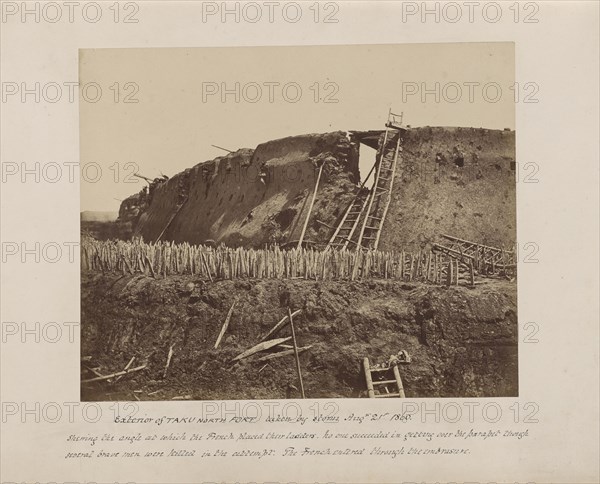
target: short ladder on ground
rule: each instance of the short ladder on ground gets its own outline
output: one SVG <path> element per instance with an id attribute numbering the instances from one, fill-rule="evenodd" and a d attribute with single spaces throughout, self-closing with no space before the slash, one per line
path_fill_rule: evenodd
<path id="1" fill-rule="evenodd" d="M 363 361 L 364 371 L 369 398 L 405 398 L 405 394 L 399 370 L 397 364 L 382 368 L 376 367 L 371 368 L 368 357 L 365 357 Z"/>

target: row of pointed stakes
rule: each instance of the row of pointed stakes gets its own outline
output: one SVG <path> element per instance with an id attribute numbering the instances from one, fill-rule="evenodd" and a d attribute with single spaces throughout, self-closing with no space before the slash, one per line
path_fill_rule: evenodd
<path id="1" fill-rule="evenodd" d="M 84 239 L 81 244 L 81 263 L 83 271 L 137 273 L 165 277 L 169 275 L 194 275 L 211 279 L 265 278 L 286 279 L 300 278 L 318 280 L 354 280 L 368 278 L 390 279 L 428 282 L 436 284 L 458 285 L 459 281 L 474 285 L 474 272 L 472 264 L 465 264 L 451 257 L 430 251 L 407 252 L 403 251 L 354 251 L 343 249 L 320 250 L 309 248 L 282 249 L 276 245 L 264 249 L 216 247 L 168 242 L 151 243 Z"/>

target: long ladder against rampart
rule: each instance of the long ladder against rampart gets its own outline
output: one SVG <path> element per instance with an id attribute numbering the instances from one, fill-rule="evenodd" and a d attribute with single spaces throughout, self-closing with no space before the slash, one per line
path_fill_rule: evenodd
<path id="1" fill-rule="evenodd" d="M 362 184 L 354 198 L 346 210 L 341 220 L 328 243 L 327 248 L 347 249 L 377 249 L 380 241 L 380 236 L 391 201 L 396 171 L 402 148 L 402 136 L 408 129 L 402 125 L 402 114 L 396 115 L 390 111 L 382 143 L 378 153 L 376 162 Z M 365 186 L 373 173 L 374 175 L 373 187 L 369 191 Z"/>

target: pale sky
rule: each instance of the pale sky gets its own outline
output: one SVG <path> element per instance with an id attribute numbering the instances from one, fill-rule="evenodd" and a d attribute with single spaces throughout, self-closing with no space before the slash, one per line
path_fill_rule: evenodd
<path id="1" fill-rule="evenodd" d="M 196 164 L 223 155 L 212 144 L 233 150 L 243 147 L 254 148 L 262 142 L 293 135 L 334 131 L 384 129 L 388 111 L 404 112 L 404 122 L 413 126 L 455 126 L 515 129 L 515 107 L 512 87 L 515 76 L 514 43 L 452 43 L 446 44 L 361 45 L 343 46 L 204 48 L 84 49 L 80 51 L 80 90 L 88 84 L 87 99 L 96 98 L 95 81 L 102 89 L 102 95 L 97 102 L 80 101 L 80 161 L 89 179 L 99 179 L 94 183 L 81 179 L 81 210 L 118 210 L 119 200 L 143 188 L 143 183 L 124 183 L 127 174 L 135 170 L 128 162 L 136 163 L 140 173 L 152 178 L 163 173 L 170 176 Z M 123 103 L 128 94 L 139 103 Z M 232 92 L 222 99 L 221 93 L 223 86 Z M 100 165 L 103 174 L 96 174 L 93 163 Z M 431 92 L 422 99 L 423 88 Z"/>

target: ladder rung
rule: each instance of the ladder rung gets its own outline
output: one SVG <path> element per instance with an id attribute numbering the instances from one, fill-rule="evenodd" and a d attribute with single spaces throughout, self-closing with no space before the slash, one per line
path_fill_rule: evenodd
<path id="1" fill-rule="evenodd" d="M 379 217 L 377 217 L 373 215 L 369 215 L 369 219 L 370 218 L 378 220 L 383 220 Z"/>
<path id="2" fill-rule="evenodd" d="M 375 237 L 363 236 L 363 240 L 373 240 L 377 239 Z"/>
<path id="3" fill-rule="evenodd" d="M 400 394 L 398 393 L 391 393 L 387 394 L 381 394 L 373 396 L 376 398 L 385 398 L 396 397 L 400 397 Z"/>
<path id="4" fill-rule="evenodd" d="M 367 229 L 374 230 L 378 230 L 379 228 L 380 227 L 366 226 L 364 227 Z"/>
<path id="5" fill-rule="evenodd" d="M 372 381 L 373 385 L 380 385 L 396 383 L 398 382 L 395 380 L 386 380 L 382 381 Z"/>
<path id="6" fill-rule="evenodd" d="M 392 369 L 390 368 L 371 368 L 370 370 L 372 373 L 375 372 L 389 371 Z"/>

